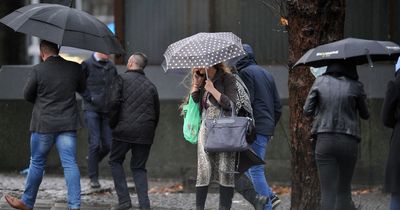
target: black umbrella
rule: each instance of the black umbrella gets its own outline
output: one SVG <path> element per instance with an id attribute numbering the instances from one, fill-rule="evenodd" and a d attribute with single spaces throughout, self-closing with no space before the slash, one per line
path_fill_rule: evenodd
<path id="1" fill-rule="evenodd" d="M 117 54 L 124 53 L 122 47 L 112 32 L 108 28 L 106 25 L 93 16 L 80 10 L 56 4 L 33 4 L 20 8 L 1 19 L 0 22 L 6 25 L 16 31 L 27 34 L 32 35 L 51 42 L 56 43 L 61 46 L 67 46 L 90 50 L 110 54 Z"/>
<path id="2" fill-rule="evenodd" d="M 239 158 L 238 162 L 237 171 L 241 173 L 245 172 L 251 167 L 255 165 L 262 165 L 266 163 L 255 153 L 255 152 L 250 149 L 249 149 L 239 153 Z"/>
<path id="3" fill-rule="evenodd" d="M 315 67 L 327 66 L 331 63 L 341 61 L 348 61 L 358 65 L 366 63 L 370 63 L 372 68 L 372 61 L 396 60 L 400 53 L 400 47 L 396 43 L 388 41 L 382 41 L 370 40 L 351 38 L 347 38 L 338 41 L 318 46 L 306 52 L 296 63 L 293 68 L 300 65 L 305 65 Z"/>

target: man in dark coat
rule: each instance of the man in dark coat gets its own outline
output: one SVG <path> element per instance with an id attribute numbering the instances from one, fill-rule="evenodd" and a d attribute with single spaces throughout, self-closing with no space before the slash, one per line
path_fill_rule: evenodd
<path id="1" fill-rule="evenodd" d="M 84 110 L 85 121 L 88 129 L 88 175 L 90 179 L 90 186 L 93 188 L 99 188 L 100 184 L 98 180 L 99 172 L 98 166 L 100 161 L 109 153 L 111 145 L 111 131 L 109 124 L 105 99 L 106 93 L 109 89 L 112 81 L 117 74 L 116 66 L 109 59 L 109 55 L 97 52 L 95 52 L 91 57 L 82 63 L 82 68 L 87 78 L 86 81 L 87 87 L 82 95 L 84 104 L 83 110 Z"/>
<path id="2" fill-rule="evenodd" d="M 273 76 L 265 69 L 258 65 L 255 60 L 252 49 L 250 45 L 244 44 L 243 47 L 247 54 L 246 56 L 237 62 L 236 67 L 240 77 L 243 81 L 248 89 L 250 94 L 250 100 L 252 105 L 255 122 L 255 126 L 256 138 L 254 142 L 251 146 L 255 153 L 264 160 L 266 153 L 266 148 L 269 141 L 270 141 L 274 134 L 275 127 L 279 120 L 281 115 L 281 104 Z M 265 175 L 265 165 L 256 165 L 249 169 L 248 174 L 252 181 L 256 191 L 259 194 L 270 198 L 265 209 L 269 210 L 279 204 L 280 202 L 279 198 L 275 195 L 269 187 Z"/>
<path id="3" fill-rule="evenodd" d="M 126 153 L 130 151 L 132 155 L 130 166 L 133 174 L 133 178 L 138 196 L 139 204 L 141 210 L 150 209 L 150 202 L 148 196 L 148 186 L 146 164 L 154 137 L 156 128 L 159 120 L 160 108 L 158 94 L 156 87 L 145 75 L 143 70 L 147 63 L 147 57 L 142 53 L 135 53 L 128 59 L 127 70 L 124 74 L 117 76 L 113 83 L 110 98 L 110 124 L 113 131 L 113 137 L 110 158 L 110 164 L 119 203 L 113 210 L 121 210 L 128 209 L 132 206 L 123 167 L 123 163 Z"/>
<path id="4" fill-rule="evenodd" d="M 382 113 L 382 117 L 383 123 L 386 127 L 393 128 L 393 132 L 390 143 L 388 158 L 387 160 L 385 174 L 384 191 L 391 193 L 390 209 L 400 209 L 400 165 L 399 163 L 400 157 L 399 153 L 400 149 L 400 125 L 399 121 L 400 117 L 400 72 L 400 56 L 395 68 L 395 79 L 389 82 L 387 88 L 386 95 L 384 101 Z"/>
<path id="5" fill-rule="evenodd" d="M 40 46 L 40 55 L 44 62 L 34 66 L 32 70 L 24 90 L 24 96 L 26 100 L 34 104 L 30 126 L 31 136 L 30 147 L 31 145 L 31 160 L 24 193 L 20 200 L 8 195 L 5 196 L 8 203 L 16 209 L 29 210 L 33 209 L 38 191 L 41 183 L 48 155 L 53 145 L 56 145 L 64 171 L 68 192 L 68 205 L 69 209 L 80 209 L 80 174 L 76 159 L 76 147 L 77 135 L 76 130 L 80 127 L 78 108 L 75 93 L 84 91 L 85 87 L 85 77 L 79 64 L 65 60 L 58 55 L 58 48 L 56 44 L 46 41 L 41 41 Z"/>

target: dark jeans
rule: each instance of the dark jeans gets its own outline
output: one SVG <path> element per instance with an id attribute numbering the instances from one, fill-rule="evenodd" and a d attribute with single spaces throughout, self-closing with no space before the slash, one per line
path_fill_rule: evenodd
<path id="1" fill-rule="evenodd" d="M 356 138 L 350 135 L 331 133 L 317 134 L 316 155 L 316 159 L 320 181 L 321 193 L 321 210 L 346 210 L 352 208 L 351 187 L 351 182 L 355 165 L 357 160 L 358 148 L 358 143 Z"/>
<path id="2" fill-rule="evenodd" d="M 138 197 L 140 209 L 150 209 L 150 203 L 148 195 L 148 188 L 147 171 L 145 167 L 150 152 L 151 144 L 136 144 L 113 140 L 112 143 L 110 158 L 110 165 L 115 187 L 118 197 L 119 204 L 130 203 L 131 201 L 127 185 L 126 178 L 123 166 L 126 154 L 130 149 L 132 155 L 130 165 L 133 175 L 133 180 L 135 184 L 136 190 Z"/>
<path id="3" fill-rule="evenodd" d="M 87 125 L 89 138 L 88 139 L 89 146 L 88 149 L 88 174 L 90 179 L 98 179 L 99 173 L 98 165 L 101 160 L 109 153 L 111 145 L 112 132 L 109 126 L 109 121 L 107 115 L 99 112 L 85 111 L 85 120 Z"/>
<path id="4" fill-rule="evenodd" d="M 256 192 L 252 182 L 248 176 L 243 173 L 241 173 L 235 175 L 235 190 L 240 194 L 249 202 L 254 206 L 256 205 L 256 200 L 257 192 Z"/>

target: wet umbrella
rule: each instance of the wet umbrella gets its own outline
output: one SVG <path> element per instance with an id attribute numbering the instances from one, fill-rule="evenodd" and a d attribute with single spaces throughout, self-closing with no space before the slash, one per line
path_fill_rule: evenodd
<path id="1" fill-rule="evenodd" d="M 106 25 L 93 16 L 80 10 L 56 4 L 45 4 L 33 4 L 20 8 L 1 19 L 0 22 L 18 32 L 36 36 L 40 38 L 57 44 L 61 46 L 67 46 L 90 50 L 110 54 L 117 54 L 124 53 L 122 47 L 116 38 Z"/>
<path id="2" fill-rule="evenodd" d="M 306 52 L 296 63 L 293 68 L 297 66 L 304 65 L 315 67 L 327 66 L 331 63 L 341 61 L 348 61 L 353 63 L 357 65 L 368 63 L 372 66 L 372 61 L 396 60 L 400 53 L 400 47 L 396 43 L 388 41 L 382 41 L 370 40 L 351 38 L 347 38 L 338 41 L 318 46 Z"/>
<path id="3" fill-rule="evenodd" d="M 214 65 L 246 54 L 242 46 L 241 39 L 231 32 L 221 32 L 217 33 L 199 33 L 176 42 L 170 45 L 164 53 L 165 60 L 163 67 L 165 71 L 176 69 L 205 68 L 210 67 Z"/>

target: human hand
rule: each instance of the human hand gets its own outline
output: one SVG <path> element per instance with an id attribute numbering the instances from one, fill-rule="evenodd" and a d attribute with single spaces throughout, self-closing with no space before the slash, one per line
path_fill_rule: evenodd
<path id="1" fill-rule="evenodd" d="M 206 82 L 205 86 L 205 90 L 209 92 L 213 92 L 215 89 L 213 82 L 209 79 L 207 79 Z"/>

